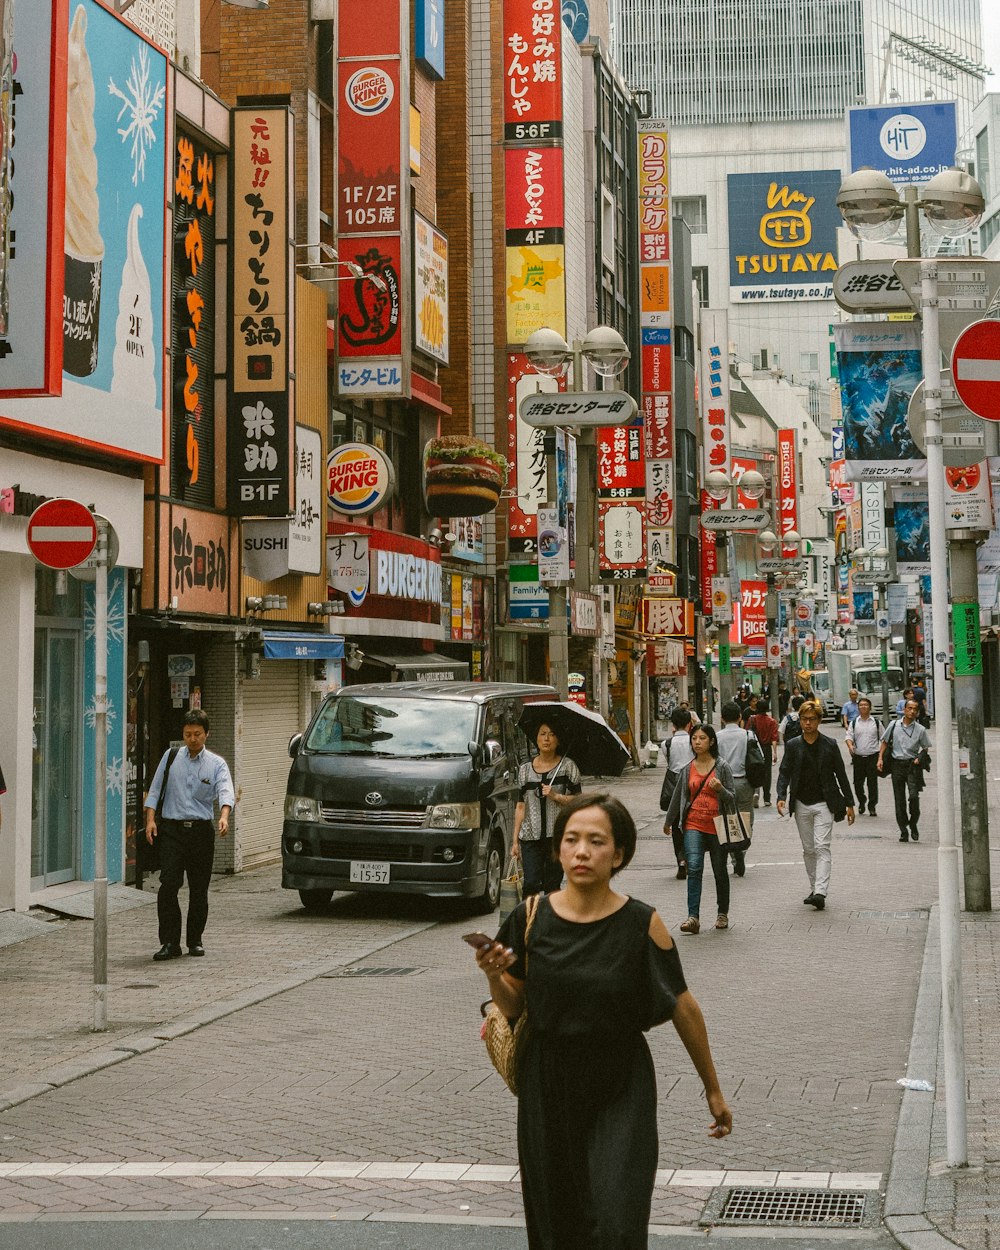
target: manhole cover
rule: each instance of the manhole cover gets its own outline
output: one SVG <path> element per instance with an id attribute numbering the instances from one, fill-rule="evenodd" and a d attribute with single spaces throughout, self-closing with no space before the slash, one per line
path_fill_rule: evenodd
<path id="1" fill-rule="evenodd" d="M 397 977 L 418 974 L 425 970 L 421 967 L 360 967 L 347 969 L 325 975 L 325 979 L 355 978 L 364 977 Z"/>
<path id="2" fill-rule="evenodd" d="M 724 1192 L 719 1211 L 713 1216 L 712 1223 L 724 1225 L 769 1224 L 837 1227 L 860 1227 L 866 1223 L 865 1216 L 868 1195 L 863 1191 L 763 1188 L 735 1188 Z"/>

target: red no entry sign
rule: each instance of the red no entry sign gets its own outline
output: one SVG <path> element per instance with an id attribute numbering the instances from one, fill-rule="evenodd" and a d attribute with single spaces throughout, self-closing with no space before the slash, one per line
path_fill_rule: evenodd
<path id="1" fill-rule="evenodd" d="M 93 551 L 97 540 L 97 528 L 94 516 L 82 503 L 68 499 L 53 499 L 42 504 L 33 512 L 29 520 L 27 537 L 29 549 L 41 564 L 54 569 L 67 569 L 75 567 L 87 560 Z"/>
<path id="2" fill-rule="evenodd" d="M 969 325 L 957 338 L 952 355 L 952 373 L 956 391 L 963 404 L 972 412 L 985 419 L 1000 421 L 1000 320 L 980 320 Z"/>

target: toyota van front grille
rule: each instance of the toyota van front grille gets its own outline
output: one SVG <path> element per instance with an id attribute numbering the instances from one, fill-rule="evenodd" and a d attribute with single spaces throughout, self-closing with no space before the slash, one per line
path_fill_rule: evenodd
<path id="1" fill-rule="evenodd" d="M 426 807 L 411 808 L 337 807 L 321 804 L 320 809 L 321 816 L 326 823 L 337 826 L 366 826 L 415 828 L 423 825 L 426 813 Z"/>

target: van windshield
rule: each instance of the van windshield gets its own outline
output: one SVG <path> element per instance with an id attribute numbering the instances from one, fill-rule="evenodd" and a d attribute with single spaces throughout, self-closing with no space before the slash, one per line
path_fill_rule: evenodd
<path id="1" fill-rule="evenodd" d="M 880 669 L 860 669 L 855 672 L 854 683 L 860 694 L 870 695 L 875 694 L 880 694 L 882 689 L 882 675 Z M 895 667 L 889 667 L 887 673 L 889 690 L 894 692 L 903 690 L 903 676 L 901 668 Z"/>
<path id="2" fill-rule="evenodd" d="M 322 709 L 307 739 L 307 749 L 324 754 L 353 754 L 380 755 L 405 758 L 468 754 L 468 741 L 476 739 L 477 704 L 461 701 L 364 696 L 358 697 L 344 694 L 332 698 Z"/>

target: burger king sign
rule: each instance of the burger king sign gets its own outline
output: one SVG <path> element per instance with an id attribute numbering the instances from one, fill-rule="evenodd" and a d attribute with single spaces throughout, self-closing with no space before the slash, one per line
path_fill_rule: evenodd
<path id="1" fill-rule="evenodd" d="M 380 450 L 367 444 L 347 443 L 337 447 L 327 456 L 327 491 L 329 504 L 334 511 L 344 516 L 355 517 L 365 516 L 376 511 L 388 501 L 394 491 L 394 475 L 391 463 Z"/>

